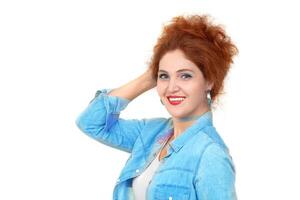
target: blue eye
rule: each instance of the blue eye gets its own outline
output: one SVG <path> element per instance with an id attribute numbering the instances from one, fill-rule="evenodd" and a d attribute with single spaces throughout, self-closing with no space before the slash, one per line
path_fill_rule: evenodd
<path id="1" fill-rule="evenodd" d="M 157 77 L 159 77 L 159 79 L 166 79 L 162 77 L 166 76 L 167 78 L 167 75 L 165 74 L 161 74 Z"/>
<path id="2" fill-rule="evenodd" d="M 189 74 L 182 74 L 181 78 L 182 77 L 187 77 L 185 78 L 183 79 L 188 79 L 193 77 Z"/>
<path id="3" fill-rule="evenodd" d="M 181 77 L 182 78 L 183 78 L 184 80 L 189 79 L 193 77 L 189 74 L 185 73 L 186 74 L 182 74 Z M 163 80 L 168 78 L 168 75 L 166 74 L 160 74 L 159 73 L 158 78 Z"/>

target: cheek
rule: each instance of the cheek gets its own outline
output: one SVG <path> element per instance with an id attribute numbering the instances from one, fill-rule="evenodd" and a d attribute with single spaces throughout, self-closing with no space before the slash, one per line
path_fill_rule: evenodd
<path id="1" fill-rule="evenodd" d="M 197 98 L 205 96 L 206 93 L 205 88 L 203 85 L 196 85 L 189 87 L 189 94 L 190 94 L 195 97 L 199 97 Z"/>
<path id="2" fill-rule="evenodd" d="M 163 95 L 163 90 L 161 86 L 162 85 L 157 84 L 156 89 L 157 92 L 160 97 Z"/>
<path id="3" fill-rule="evenodd" d="M 166 85 L 158 81 L 156 87 L 157 92 L 160 96 L 164 95 L 164 94 L 166 90 Z"/>

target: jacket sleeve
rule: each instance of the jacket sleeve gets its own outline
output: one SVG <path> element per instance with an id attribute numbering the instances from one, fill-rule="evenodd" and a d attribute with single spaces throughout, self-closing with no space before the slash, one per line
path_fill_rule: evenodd
<path id="1" fill-rule="evenodd" d="M 126 108 L 126 107 L 130 101 L 127 99 L 115 96 L 107 95 L 113 89 L 103 89 L 97 91 L 94 98 L 91 100 L 86 108 L 76 119 L 76 124 L 81 131 L 85 133 L 92 138 L 102 143 L 107 145 L 130 153 L 136 140 L 146 123 L 147 119 L 136 120 L 138 119 L 129 119 L 127 120 L 119 118 L 119 115 L 122 110 Z"/>
<path id="2" fill-rule="evenodd" d="M 235 171 L 233 163 L 229 154 L 222 148 L 216 143 L 211 143 L 206 149 L 202 156 L 198 169 L 195 180 L 195 185 L 197 196 L 199 200 L 236 200 L 237 198 L 235 188 Z"/>

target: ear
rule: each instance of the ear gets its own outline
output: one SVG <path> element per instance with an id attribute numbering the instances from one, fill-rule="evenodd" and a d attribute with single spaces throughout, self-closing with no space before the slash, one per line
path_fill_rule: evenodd
<path id="1" fill-rule="evenodd" d="M 206 89 L 208 91 L 212 90 L 214 84 L 212 82 L 208 82 L 207 80 Z"/>

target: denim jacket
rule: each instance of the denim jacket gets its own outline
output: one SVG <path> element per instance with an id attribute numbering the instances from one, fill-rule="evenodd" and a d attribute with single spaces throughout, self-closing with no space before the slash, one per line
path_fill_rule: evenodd
<path id="1" fill-rule="evenodd" d="M 151 181 L 147 190 L 147 200 L 232 200 L 237 199 L 235 189 L 235 171 L 233 162 L 228 150 L 212 123 L 212 114 L 209 110 L 201 116 L 188 128 L 174 140 L 170 143 L 170 147 L 160 166 L 155 173 Z M 119 117 L 121 111 L 126 108 L 130 101 L 124 98 L 108 95 L 111 89 L 103 89 L 97 91 L 95 96 L 89 103 L 87 107 L 76 119 L 76 124 L 80 130 L 92 138 L 111 147 L 130 153 L 130 155 L 115 185 L 113 195 L 113 200 L 133 200 L 132 183 L 133 178 L 141 174 L 147 167 L 160 151 L 171 135 L 173 128 L 173 124 L 171 118 L 163 118 L 123 119 Z"/>

